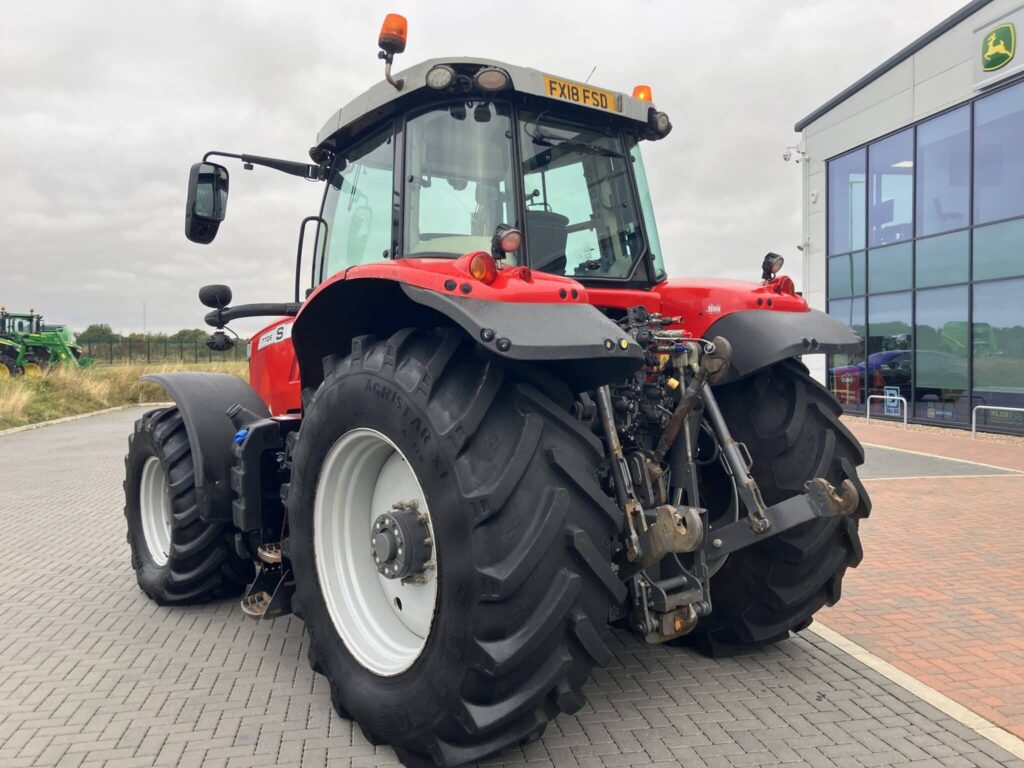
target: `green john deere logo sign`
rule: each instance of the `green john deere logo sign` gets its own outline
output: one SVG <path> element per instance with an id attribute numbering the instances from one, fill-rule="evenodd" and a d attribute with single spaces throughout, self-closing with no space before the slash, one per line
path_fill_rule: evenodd
<path id="1" fill-rule="evenodd" d="M 991 30 L 984 38 L 982 44 L 982 67 L 985 72 L 991 72 L 1002 68 L 1014 58 L 1015 50 L 1015 26 L 1011 23 L 1005 23 Z"/>

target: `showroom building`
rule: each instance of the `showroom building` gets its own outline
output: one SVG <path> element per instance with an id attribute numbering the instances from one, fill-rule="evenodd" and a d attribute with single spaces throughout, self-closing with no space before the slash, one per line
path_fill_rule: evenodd
<path id="1" fill-rule="evenodd" d="M 864 339 L 864 348 L 848 355 L 830 357 L 818 372 L 849 411 L 862 413 L 869 402 L 873 416 L 901 416 L 904 397 L 911 421 L 969 427 L 975 406 L 979 428 L 1024 433 L 1024 400 L 1024 54 L 1016 50 L 1024 29 L 1024 0 L 975 0 L 796 124 L 803 138 L 790 154 L 801 163 L 803 174 L 803 242 L 805 294 L 810 303 L 848 322 Z"/>

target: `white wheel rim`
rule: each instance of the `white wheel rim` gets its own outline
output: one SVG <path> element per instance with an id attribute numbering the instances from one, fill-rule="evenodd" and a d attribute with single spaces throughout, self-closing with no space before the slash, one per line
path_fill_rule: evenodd
<path id="1" fill-rule="evenodd" d="M 139 496 L 140 514 L 144 538 L 152 560 L 158 567 L 167 564 L 171 542 L 172 517 L 168 481 L 160 460 L 152 455 L 146 461 L 143 468 Z"/>
<path id="2" fill-rule="evenodd" d="M 313 532 L 316 569 L 323 596 L 336 630 L 355 659 L 366 669 L 380 676 L 395 676 L 409 669 L 421 655 L 429 636 L 436 605 L 438 573 L 436 564 L 427 565 L 422 584 L 404 583 L 398 579 L 387 579 L 378 572 L 371 549 L 371 530 L 376 518 L 392 509 L 395 502 L 417 502 L 419 512 L 424 513 L 431 540 L 436 542 L 425 495 L 406 457 L 390 439 L 375 430 L 362 428 L 347 432 L 332 445 L 321 469 L 314 505 Z"/>

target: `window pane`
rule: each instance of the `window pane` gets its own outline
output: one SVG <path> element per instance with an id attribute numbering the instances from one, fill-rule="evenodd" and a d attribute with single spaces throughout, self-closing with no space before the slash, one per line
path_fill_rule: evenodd
<path id="1" fill-rule="evenodd" d="M 869 247 L 873 247 L 911 240 L 913 236 L 913 131 L 910 129 L 869 146 L 869 172 L 870 178 L 869 193 Z"/>
<path id="2" fill-rule="evenodd" d="M 406 132 L 404 255 L 455 257 L 477 250 L 490 251 L 494 229 L 500 224 L 517 225 L 513 195 L 510 108 L 506 104 L 481 102 L 477 104 L 454 103 L 421 114 L 409 121 Z M 506 263 L 517 264 L 514 253 L 506 257 Z"/>
<path id="3" fill-rule="evenodd" d="M 1024 141 L 1021 136 L 1024 123 L 1024 84 L 991 95 L 976 102 L 975 111 L 974 210 L 976 224 L 1000 220 L 1024 214 Z"/>
<path id="4" fill-rule="evenodd" d="M 910 401 L 913 362 L 912 349 L 911 292 L 873 296 L 869 299 L 867 350 L 867 386 L 870 394 L 885 395 L 885 387 L 895 387 L 900 395 Z M 884 401 L 874 399 L 871 404 L 872 414 L 884 412 Z"/>
<path id="5" fill-rule="evenodd" d="M 830 355 L 828 366 L 828 386 L 837 399 L 849 410 L 863 411 L 865 384 L 864 346 L 859 350 L 851 353 Z M 828 302 L 828 313 L 848 324 L 862 339 L 866 336 L 865 317 L 865 298 L 854 298 Z"/>
<path id="6" fill-rule="evenodd" d="M 828 195 L 828 221 L 829 255 L 837 254 L 865 248 L 865 161 L 866 155 L 865 150 L 861 149 L 829 162 Z"/>
<path id="7" fill-rule="evenodd" d="M 828 298 L 844 298 L 853 295 L 863 295 L 865 291 L 865 252 L 861 252 L 830 258 L 828 264 Z"/>
<path id="8" fill-rule="evenodd" d="M 973 305 L 974 405 L 1002 405 L 1012 407 L 1024 407 L 1024 294 L 1024 279 L 975 284 Z M 996 426 L 1021 428 L 1023 414 L 1010 412 L 987 413 L 980 410 L 977 423 Z"/>
<path id="9" fill-rule="evenodd" d="M 917 288 L 968 282 L 968 264 L 969 234 L 966 230 L 947 235 L 918 240 L 916 244 L 916 284 Z"/>
<path id="10" fill-rule="evenodd" d="M 917 130 L 917 235 L 928 235 L 969 226 L 970 134 L 970 107 L 964 107 L 920 124 Z"/>
<path id="11" fill-rule="evenodd" d="M 542 271 L 585 278 L 627 278 L 632 274 L 643 251 L 644 243 L 629 178 L 629 163 L 621 136 L 616 131 L 582 125 L 554 118 L 547 112 L 536 114 L 520 112 L 520 132 L 524 187 L 527 198 L 526 223 L 526 240 L 532 267 Z"/>
<path id="12" fill-rule="evenodd" d="M 652 199 L 639 146 L 636 142 L 631 144 L 630 155 L 633 164 L 637 187 L 641 203 L 643 219 L 656 280 L 660 280 L 667 275 L 664 265 L 664 260 L 654 214 Z"/>
<path id="13" fill-rule="evenodd" d="M 915 352 L 916 376 L 914 413 L 916 417 L 944 421 L 965 422 L 969 414 L 967 394 L 968 348 L 968 287 L 960 286 L 919 291 L 916 296 Z"/>
<path id="14" fill-rule="evenodd" d="M 328 186 L 323 215 L 328 222 L 328 237 L 325 256 L 326 264 L 320 275 L 325 278 L 351 266 L 386 259 L 390 253 L 392 229 L 393 183 L 392 173 L 393 157 L 393 145 L 391 129 L 372 137 L 354 148 L 336 164 L 343 168 L 334 172 Z"/>
<path id="15" fill-rule="evenodd" d="M 888 292 L 909 289 L 911 285 L 912 249 L 911 242 L 885 248 L 869 251 L 868 273 L 870 293 Z"/>
<path id="16" fill-rule="evenodd" d="M 1021 219 L 974 229 L 974 269 L 973 278 L 979 280 L 1024 275 L 1024 219 Z"/>

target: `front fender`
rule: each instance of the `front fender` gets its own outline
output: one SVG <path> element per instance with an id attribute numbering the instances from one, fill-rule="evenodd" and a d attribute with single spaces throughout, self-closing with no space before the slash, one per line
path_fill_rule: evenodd
<path id="1" fill-rule="evenodd" d="M 706 339 L 721 336 L 729 340 L 733 351 L 730 368 L 722 381 L 727 382 L 742 378 L 770 365 L 798 355 L 847 352 L 861 348 L 862 340 L 843 322 L 821 311 L 812 309 L 806 312 L 744 310 L 731 313 L 713 323 L 705 333 Z"/>
<path id="2" fill-rule="evenodd" d="M 232 520 L 231 468 L 234 462 L 232 450 L 236 429 L 226 411 L 237 403 L 262 418 L 270 418 L 270 413 L 262 399 L 249 385 L 237 377 L 228 374 L 201 372 L 172 372 L 143 375 L 141 379 L 157 383 L 171 395 L 183 418 L 193 458 L 197 502 L 202 520 Z"/>

